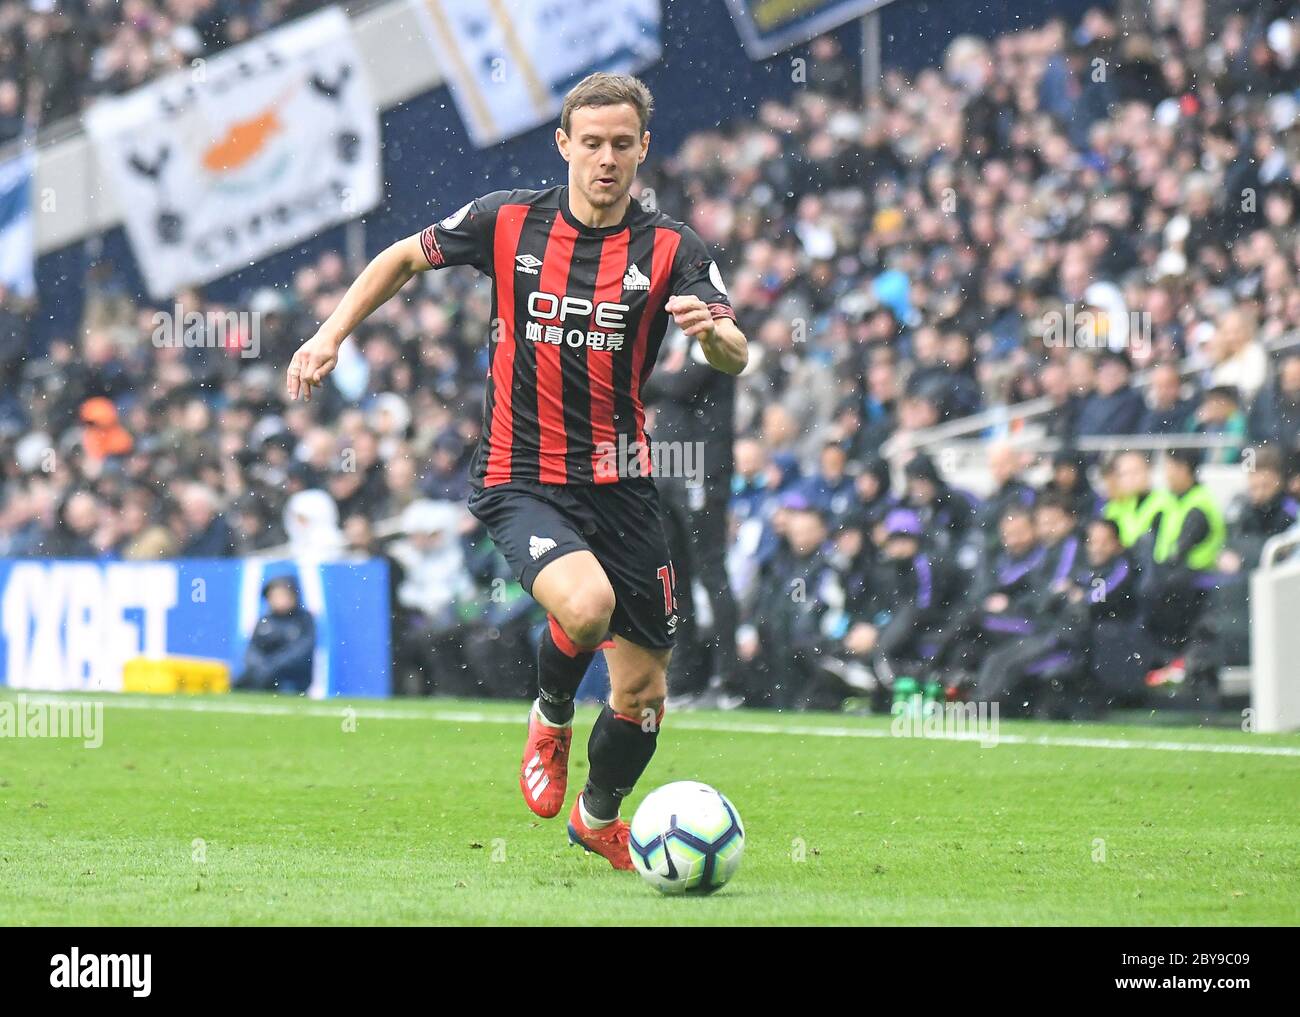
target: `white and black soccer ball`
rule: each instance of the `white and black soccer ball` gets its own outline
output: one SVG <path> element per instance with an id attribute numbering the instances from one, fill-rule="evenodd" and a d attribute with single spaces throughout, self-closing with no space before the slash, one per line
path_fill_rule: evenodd
<path id="1" fill-rule="evenodd" d="M 650 883 L 662 892 L 670 894 L 688 893 L 709 894 L 722 887 L 737 871 L 743 854 L 745 835 L 739 813 L 727 798 L 711 786 L 696 781 L 680 781 L 665 785 L 650 793 L 639 806 L 631 822 L 629 847 L 634 868 Z"/>

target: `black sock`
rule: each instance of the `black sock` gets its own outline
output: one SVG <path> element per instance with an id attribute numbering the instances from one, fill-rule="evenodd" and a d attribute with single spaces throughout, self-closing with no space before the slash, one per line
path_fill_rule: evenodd
<path id="1" fill-rule="evenodd" d="M 618 816 L 621 800 L 629 794 L 648 765 L 655 751 L 659 724 L 663 714 L 647 719 L 648 723 L 616 713 L 606 703 L 593 728 L 588 747 L 589 777 L 582 794 L 584 807 L 591 816 L 599 820 L 613 820 Z"/>
<path id="2" fill-rule="evenodd" d="M 539 710 L 544 718 L 552 724 L 565 725 L 570 723 L 574 714 L 574 696 L 595 654 L 594 650 L 584 651 L 569 640 L 552 616 L 548 616 L 548 625 L 543 634 L 538 653 Z M 558 631 L 560 638 L 559 645 L 554 635 Z"/>

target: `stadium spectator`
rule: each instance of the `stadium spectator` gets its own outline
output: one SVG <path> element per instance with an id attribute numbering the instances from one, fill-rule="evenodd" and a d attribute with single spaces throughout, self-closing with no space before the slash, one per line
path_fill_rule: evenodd
<path id="1" fill-rule="evenodd" d="M 1037 588 L 1046 592 L 1059 591 L 1074 573 L 1082 560 L 1080 518 L 1073 498 L 1059 492 L 1044 492 L 1034 506 L 1034 527 L 1036 537 L 1044 552 L 1036 584 Z"/>
<path id="2" fill-rule="evenodd" d="M 1046 550 L 1038 541 L 1032 507 L 1022 504 L 1009 504 L 997 520 L 1001 550 L 986 563 L 964 606 L 964 612 L 945 634 L 934 654 L 934 669 L 940 681 L 957 684 L 946 672 L 951 668 L 970 675 L 976 672 L 989 652 L 1006 643 L 1022 641 L 1033 629 L 1032 619 L 1042 598 L 1041 582 Z"/>
<path id="3" fill-rule="evenodd" d="M 1012 424 L 1020 438 L 1061 438 L 1073 463 L 1057 459 L 1043 495 L 1065 494 L 1081 522 L 1095 514 L 1096 497 L 1069 443 L 1079 435 L 1215 433 L 1254 443 L 1300 453 L 1300 354 L 1284 352 L 1300 328 L 1293 116 L 1272 99 L 1300 85 L 1293 60 L 1280 60 L 1269 43 L 1269 24 L 1300 14 L 1300 4 L 1281 0 L 1264 16 L 1236 16 L 1236 4 L 1130 4 L 1119 21 L 1095 11 L 1074 27 L 1057 18 L 994 40 L 955 40 L 943 69 L 887 74 L 882 92 L 864 103 L 852 97 L 839 55 L 787 99 L 765 102 L 752 119 L 692 134 L 676 151 L 657 153 L 640 178 L 669 207 L 691 207 L 707 240 L 728 254 L 734 299 L 754 342 L 754 367 L 736 382 L 737 441 L 726 559 L 747 623 L 757 620 L 756 576 L 779 588 L 774 556 L 789 545 L 772 518 L 778 496 L 817 474 L 827 441 L 844 443 L 857 497 L 846 518 L 821 520 L 854 573 L 883 564 L 870 529 L 894 507 L 888 477 L 932 426 L 979 408 L 1044 395 L 1051 410 Z M 453 272 L 412 283 L 381 325 L 358 336 L 359 382 L 330 384 L 312 406 L 285 406 L 274 378 L 278 358 L 337 301 L 346 273 L 336 251 L 301 265 L 287 290 L 245 294 L 265 316 L 261 363 L 152 347 L 147 341 L 150 311 L 105 260 L 90 265 L 82 328 L 37 339 L 32 304 L 0 293 L 0 396 L 0 441 L 8 454 L 0 485 L 0 547 L 10 554 L 140 555 L 174 553 L 249 553 L 279 546 L 286 501 L 306 491 L 329 498 L 339 519 L 361 511 L 378 526 L 426 495 L 456 500 L 486 369 L 480 340 L 491 312 L 481 286 Z M 52 15 L 9 4 L 0 14 L 10 46 L 0 50 L 0 131 L 28 131 L 95 95 L 123 90 L 318 5 L 299 2 L 92 3 Z M 908 465 L 905 497 L 921 515 L 925 553 L 937 560 L 988 542 L 998 510 L 982 511 L 944 482 L 931 445 Z M 1145 401 L 1121 352 L 1051 348 L 1043 324 L 1065 304 L 1096 308 L 1099 286 L 1150 324 L 1149 350 L 1130 343 L 1134 366 L 1150 370 Z M 1151 555 L 1163 505 L 1136 453 L 1103 472 L 1108 506 L 1137 559 Z M 81 443 L 83 404 L 106 398 L 132 448 L 101 460 Z M 1236 406 L 1211 396 L 1193 418 L 1178 379 L 1191 370 L 1197 388 L 1238 390 Z M 1098 57 L 1114 72 L 1100 89 L 1086 73 Z M 180 295 L 187 311 L 215 308 L 199 290 Z M 1300 477 L 1289 459 L 1282 461 L 1283 486 L 1300 492 Z M 143 481 L 156 495 L 147 507 L 134 490 Z M 352 448 L 360 465 L 350 472 L 340 457 Z M 120 506 L 122 523 L 99 524 Z"/>
<path id="4" fill-rule="evenodd" d="M 317 0 L 195 0 L 183 4 L 174 0 L 128 0 L 124 3 L 89 0 L 80 3 L 7 5 L 0 26 L 10 44 L 0 51 L 0 142 L 76 113 L 98 95 L 118 93 L 137 87 L 156 75 L 187 66 L 194 59 L 213 54 L 283 20 L 298 17 L 324 5 Z"/>
<path id="5" fill-rule="evenodd" d="M 844 445 L 837 439 L 831 438 L 826 440 L 820 453 L 818 470 L 803 480 L 798 489 L 806 496 L 810 503 L 822 513 L 825 519 L 834 520 L 843 516 L 852 507 L 855 496 L 855 479 L 846 472 L 848 459 Z"/>
<path id="6" fill-rule="evenodd" d="M 111 400 L 101 396 L 89 399 L 82 405 L 80 417 L 83 424 L 82 443 L 88 464 L 98 466 L 107 458 L 128 455 L 134 446 L 131 436 L 119 423 L 116 408 Z"/>
<path id="7" fill-rule="evenodd" d="M 1276 377 L 1261 393 L 1253 405 L 1249 422 L 1249 433 L 1252 440 L 1261 443 L 1274 445 L 1290 453 L 1300 452 L 1300 352 L 1291 352 L 1278 365 Z"/>
<path id="8" fill-rule="evenodd" d="M 1208 626 L 1205 614 L 1209 593 L 1219 585 L 1214 572 L 1227 535 L 1223 514 L 1213 494 L 1198 480 L 1199 456 L 1196 450 L 1173 450 L 1165 454 L 1165 475 L 1171 497 L 1164 508 L 1157 528 L 1150 577 L 1143 583 L 1148 605 L 1146 614 L 1150 632 L 1156 640 L 1175 654 L 1175 662 L 1189 680 L 1213 686 L 1216 682 L 1213 630 Z"/>
<path id="9" fill-rule="evenodd" d="M 387 460 L 384 469 L 384 490 L 378 504 L 378 514 L 384 518 L 393 518 L 401 514 L 413 503 L 423 497 L 419 489 L 419 474 L 417 465 L 413 456 L 407 449 L 398 448 Z"/>
<path id="10" fill-rule="evenodd" d="M 1130 386 L 1130 363 L 1123 354 L 1112 352 L 1102 355 L 1096 371 L 1095 390 L 1083 402 L 1076 425 L 1075 432 L 1078 437 L 1094 437 L 1116 435 L 1128 435 L 1136 433 L 1145 411 L 1141 395 Z"/>
<path id="11" fill-rule="evenodd" d="M 854 498 L 848 509 L 840 516 L 838 522 L 841 528 L 856 531 L 866 542 L 866 546 L 870 547 L 870 535 L 873 527 L 892 509 L 899 507 L 898 499 L 892 494 L 892 479 L 889 464 L 877 456 L 872 456 L 863 461 L 854 481 Z"/>
<path id="12" fill-rule="evenodd" d="M 15 81 L 10 78 L 0 79 L 0 144 L 5 144 L 19 137 L 24 132 L 24 121 L 20 104 L 21 94 Z"/>
<path id="13" fill-rule="evenodd" d="M 1148 666 L 1140 617 L 1139 566 L 1121 542 L 1118 526 L 1109 519 L 1096 519 L 1088 524 L 1085 548 L 1086 565 L 1080 569 L 1063 597 L 1069 610 L 1058 616 L 1058 631 L 1063 646 L 1081 654 L 1087 660 L 1085 687 L 1094 686 L 1111 702 L 1127 705 L 1142 701 L 1142 677 Z"/>
<path id="14" fill-rule="evenodd" d="M 421 499 L 408 505 L 401 517 L 403 537 L 390 545 L 389 554 L 402 567 L 403 579 L 397 589 L 397 603 L 407 614 L 395 648 L 398 660 L 422 673 L 425 691 L 453 691 L 463 688 L 460 673 L 464 664 L 460 636 L 462 606 L 479 595 L 466 564 L 461 531 L 468 526 L 466 510 L 458 504 Z"/>
<path id="15" fill-rule="evenodd" d="M 1105 503 L 1102 516 L 1116 524 L 1123 547 L 1134 551 L 1138 563 L 1151 561 L 1154 553 L 1155 534 L 1163 513 L 1168 509 L 1171 500 L 1167 491 L 1153 489 L 1150 474 L 1150 463 L 1146 454 L 1138 451 L 1126 451 L 1116 456 L 1109 466 L 1109 471 L 1114 481 L 1115 494 Z"/>
<path id="16" fill-rule="evenodd" d="M 246 649 L 243 669 L 232 684 L 234 688 L 244 691 L 269 691 L 304 695 L 310 687 L 312 680 L 316 638 L 316 629 L 314 617 L 303 607 L 297 582 L 291 576 L 279 576 L 268 581 L 261 590 L 268 609 L 254 629 Z"/>
<path id="17" fill-rule="evenodd" d="M 120 499 L 115 539 L 113 549 L 116 555 L 126 561 L 161 560 L 177 556 L 179 549 L 176 534 L 162 522 L 163 510 L 158 497 L 148 484 L 138 484 L 125 492 Z"/>
<path id="18" fill-rule="evenodd" d="M 768 705 L 781 709 L 826 705 L 819 684 L 819 658 L 824 648 L 820 623 L 827 586 L 836 579 L 825 545 L 828 533 L 822 513 L 800 492 L 792 491 L 783 496 L 779 512 L 781 537 L 775 552 L 761 565 L 751 606 L 752 627 L 739 633 L 741 660 L 749 666 L 746 678 L 746 702 L 752 705 Z"/>
<path id="19" fill-rule="evenodd" d="M 970 496 L 949 486 L 942 478 L 932 460 L 927 455 L 917 454 L 904 467 L 906 482 L 905 498 L 908 505 L 917 515 L 937 556 L 968 569 L 975 567 L 975 560 L 960 557 L 968 534 L 974 523 L 975 510 Z"/>
<path id="20" fill-rule="evenodd" d="M 1256 338 L 1256 326 L 1249 312 L 1245 309 L 1235 308 L 1222 315 L 1217 324 L 1209 349 L 1211 364 L 1209 372 L 1209 385 L 1213 387 L 1233 387 L 1248 403 L 1266 382 L 1268 363 L 1266 353 Z"/>
<path id="21" fill-rule="evenodd" d="M 1237 390 L 1230 386 L 1217 386 L 1206 391 L 1189 427 L 1191 433 L 1222 437 L 1230 440 L 1230 444 L 1217 449 L 1206 449 L 1203 455 L 1203 461 L 1209 463 L 1234 463 L 1238 461 L 1247 436 L 1247 420 L 1241 409 Z"/>
<path id="22" fill-rule="evenodd" d="M 1061 498 L 1070 505 L 1072 514 L 1080 524 L 1099 514 L 1103 504 L 1088 480 L 1088 469 L 1086 457 L 1079 452 L 1066 448 L 1055 453 L 1051 460 L 1051 476 L 1043 486 L 1040 497 L 1050 496 Z"/>
<path id="23" fill-rule="evenodd" d="M 953 569 L 923 548 L 924 525 L 917 512 L 901 507 L 888 513 L 877 528 L 880 549 L 863 580 L 852 585 L 846 606 L 849 623 L 841 641 L 844 652 L 867 663 L 878 682 L 890 682 L 894 676 L 917 673 L 937 652 L 943 624 L 953 609 L 958 587 Z"/>
<path id="24" fill-rule="evenodd" d="M 1075 390 L 1067 367 L 1058 361 L 1051 361 L 1042 366 L 1040 376 L 1042 395 L 1051 401 L 1051 408 L 1042 417 L 1046 437 L 1067 441 L 1073 440 L 1077 434 L 1077 424 L 1083 401 L 1081 395 Z"/>
<path id="25" fill-rule="evenodd" d="M 766 447 L 759 438 L 742 436 L 734 444 L 735 473 L 732 481 L 731 512 L 739 519 L 764 519 L 769 515 L 776 495 L 782 487 L 782 475 L 779 467 L 770 462 Z"/>
<path id="26" fill-rule="evenodd" d="M 1265 448 L 1256 451 L 1247 474 L 1247 491 L 1232 508 L 1225 546 L 1217 561 L 1218 571 L 1229 573 L 1248 572 L 1258 567 L 1265 542 L 1294 526 L 1300 513 L 1300 503 L 1285 491 L 1283 457 L 1277 449 Z"/>
<path id="27" fill-rule="evenodd" d="M 178 556 L 190 558 L 225 558 L 235 556 L 237 550 L 233 530 L 219 511 L 220 506 L 216 493 L 210 488 L 201 484 L 194 483 L 187 486 L 179 497 L 179 509 L 182 537 Z"/>
<path id="28" fill-rule="evenodd" d="M 285 503 L 283 523 L 288 543 L 288 552 L 294 556 L 317 560 L 327 560 L 339 557 L 345 542 L 339 524 L 339 509 L 333 498 L 325 491 L 316 488 L 295 492 Z"/>
<path id="29" fill-rule="evenodd" d="M 986 554 L 994 553 L 998 544 L 1000 522 L 1007 511 L 1014 507 L 1029 508 L 1033 506 L 1036 496 L 1034 489 L 1019 477 L 1027 464 L 1025 455 L 1006 442 L 998 442 L 989 447 L 987 457 L 988 469 L 993 482 L 992 490 L 976 511 L 976 524 L 986 536 Z"/>
<path id="30" fill-rule="evenodd" d="M 433 442 L 429 467 L 420 485 L 422 493 L 433 500 L 458 502 L 465 501 L 469 495 L 468 468 L 465 444 L 458 435 L 444 434 Z"/>
<path id="31" fill-rule="evenodd" d="M 1188 428 L 1188 422 L 1194 411 L 1191 401 L 1182 397 L 1182 379 L 1178 369 L 1174 364 L 1164 363 L 1153 368 L 1150 374 L 1146 400 L 1146 409 L 1134 433 L 1159 435 L 1184 433 Z"/>
<path id="32" fill-rule="evenodd" d="M 71 493 L 58 508 L 53 528 L 43 536 L 39 546 L 42 553 L 48 557 L 98 559 L 101 554 L 101 535 L 104 522 L 102 507 L 97 496 L 86 490 L 78 490 Z"/>
<path id="33" fill-rule="evenodd" d="M 881 447 L 894 429 L 899 387 L 897 369 L 893 359 L 878 357 L 867 366 L 864 391 L 849 396 L 836 418 L 840 439 L 848 441 L 851 460 L 861 461 L 878 455 Z"/>

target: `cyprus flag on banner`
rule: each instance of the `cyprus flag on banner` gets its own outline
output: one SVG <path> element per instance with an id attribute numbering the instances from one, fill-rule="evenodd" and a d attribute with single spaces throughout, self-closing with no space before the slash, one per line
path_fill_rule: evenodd
<path id="1" fill-rule="evenodd" d="M 133 248 L 152 298 L 163 299 L 185 286 L 218 278 L 373 208 L 381 198 L 379 120 L 347 16 L 338 8 L 330 8 L 270 32 L 125 95 L 100 102 L 87 112 L 87 127 L 106 178 L 115 191 Z"/>
<path id="2" fill-rule="evenodd" d="M 598 71 L 633 74 L 660 59 L 660 0 L 556 0 L 509 3 L 504 0 L 411 0 L 475 145 L 483 148 L 557 117 L 566 91 L 588 74 Z"/>

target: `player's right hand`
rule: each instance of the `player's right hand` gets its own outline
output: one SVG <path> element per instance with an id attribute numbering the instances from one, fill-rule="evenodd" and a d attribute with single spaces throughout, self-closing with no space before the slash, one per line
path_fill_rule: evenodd
<path id="1" fill-rule="evenodd" d="M 297 400 L 300 391 L 305 401 L 310 401 L 312 387 L 320 385 L 337 364 L 338 344 L 318 332 L 295 352 L 288 367 L 287 388 L 289 400 Z"/>

